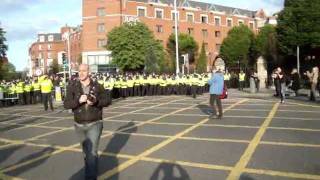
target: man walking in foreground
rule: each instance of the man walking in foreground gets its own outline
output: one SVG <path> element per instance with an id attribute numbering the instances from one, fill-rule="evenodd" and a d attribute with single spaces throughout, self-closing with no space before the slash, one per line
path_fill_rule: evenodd
<path id="1" fill-rule="evenodd" d="M 98 171 L 98 154 L 97 154 L 99 142 L 103 127 L 102 116 L 102 108 L 108 105 L 107 97 L 102 86 L 96 82 L 94 82 L 89 76 L 89 66 L 86 64 L 81 64 L 79 67 L 79 80 L 77 80 L 70 82 L 67 88 L 67 92 L 64 104 L 65 109 L 72 109 L 74 113 L 75 126 L 75 130 L 80 139 L 84 155 L 85 169 L 85 180 L 93 180 L 97 179 Z"/>
<path id="2" fill-rule="evenodd" d="M 213 112 L 213 113 L 210 117 L 210 119 L 216 118 L 221 119 L 223 115 L 221 100 L 219 97 L 223 92 L 224 80 L 223 73 L 219 70 L 217 71 L 214 66 L 212 77 L 211 75 L 211 79 L 209 79 L 208 83 L 210 87 L 209 91 L 210 95 L 210 104 L 212 108 Z M 217 104 L 217 108 L 215 104 L 215 102 Z"/>

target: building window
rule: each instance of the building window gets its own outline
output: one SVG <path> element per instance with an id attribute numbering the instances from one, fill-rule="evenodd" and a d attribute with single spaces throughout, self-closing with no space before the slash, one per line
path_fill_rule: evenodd
<path id="1" fill-rule="evenodd" d="M 155 9 L 155 17 L 159 19 L 163 19 L 163 9 Z"/>
<path id="2" fill-rule="evenodd" d="M 175 26 L 172 26 L 172 32 L 175 33 Z M 179 27 L 177 29 L 179 32 Z"/>
<path id="3" fill-rule="evenodd" d="M 163 31 L 163 26 L 161 25 L 156 25 L 156 30 L 158 33 L 162 33 Z"/>
<path id="4" fill-rule="evenodd" d="M 105 48 L 105 47 L 107 44 L 107 40 L 105 39 L 98 39 L 97 44 L 98 48 Z"/>
<path id="5" fill-rule="evenodd" d="M 49 35 L 48 37 L 48 41 L 51 42 L 54 40 L 54 36 L 53 35 Z"/>
<path id="6" fill-rule="evenodd" d="M 187 13 L 187 22 L 194 22 L 194 14 L 192 13 Z"/>
<path id="7" fill-rule="evenodd" d="M 207 29 L 202 29 L 202 34 L 204 38 L 208 37 L 208 33 Z"/>
<path id="8" fill-rule="evenodd" d="M 244 24 L 244 21 L 242 20 L 238 20 L 238 25 L 240 25 Z"/>
<path id="9" fill-rule="evenodd" d="M 250 22 L 249 25 L 251 29 L 254 29 L 254 23 L 252 22 Z"/>
<path id="10" fill-rule="evenodd" d="M 208 23 L 208 16 L 206 15 L 201 15 L 201 23 Z"/>
<path id="11" fill-rule="evenodd" d="M 174 11 L 171 11 L 171 18 L 174 22 L 175 18 L 175 14 Z M 179 12 L 177 12 L 177 15 L 179 21 Z"/>
<path id="12" fill-rule="evenodd" d="M 48 57 L 46 58 L 52 58 L 52 55 L 49 51 L 47 55 Z"/>
<path id="13" fill-rule="evenodd" d="M 48 50 L 51 50 L 52 46 L 51 44 L 48 44 Z"/>
<path id="14" fill-rule="evenodd" d="M 215 37 L 220 37 L 221 36 L 221 32 L 219 31 L 215 31 Z"/>
<path id="15" fill-rule="evenodd" d="M 194 31 L 194 29 L 192 28 L 188 28 L 188 33 L 189 35 L 193 35 Z"/>
<path id="16" fill-rule="evenodd" d="M 233 26 L 232 21 L 232 19 L 227 19 L 227 25 L 228 27 L 232 27 Z"/>
<path id="17" fill-rule="evenodd" d="M 215 25 L 216 26 L 220 26 L 221 24 L 221 18 L 219 17 L 214 17 Z"/>
<path id="18" fill-rule="evenodd" d="M 97 26 L 97 31 L 101 33 L 105 32 L 105 24 L 103 23 L 99 23 Z"/>
<path id="19" fill-rule="evenodd" d="M 40 37 L 39 35 L 39 40 L 40 42 L 44 42 L 45 40 L 45 36 L 41 35 Z"/>
<path id="20" fill-rule="evenodd" d="M 105 8 L 98 8 L 97 11 L 97 16 L 105 16 L 106 15 Z"/>
<path id="21" fill-rule="evenodd" d="M 216 50 L 219 54 L 221 48 L 221 44 L 216 44 Z"/>
<path id="22" fill-rule="evenodd" d="M 38 46 L 38 50 L 42 50 L 42 45 L 41 44 Z"/>
<path id="23" fill-rule="evenodd" d="M 138 14 L 137 12 L 138 17 L 145 17 L 146 15 L 146 7 L 139 7 L 137 8 L 138 10 Z"/>

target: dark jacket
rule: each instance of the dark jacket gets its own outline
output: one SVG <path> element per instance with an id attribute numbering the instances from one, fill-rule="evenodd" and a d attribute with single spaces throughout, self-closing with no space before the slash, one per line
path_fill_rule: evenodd
<path id="1" fill-rule="evenodd" d="M 81 85 L 80 81 L 73 81 L 68 85 L 67 89 L 67 93 L 64 102 L 64 107 L 67 109 L 72 109 L 74 113 L 74 118 L 76 122 L 81 124 L 86 123 L 94 122 L 100 120 L 102 120 L 102 108 L 108 106 L 108 103 L 107 96 L 102 86 L 96 82 L 94 82 L 91 80 L 89 85 L 90 87 L 90 94 L 95 95 L 96 99 L 97 100 L 95 104 L 91 106 L 84 103 L 80 104 L 79 102 L 80 96 L 84 94 Z"/>

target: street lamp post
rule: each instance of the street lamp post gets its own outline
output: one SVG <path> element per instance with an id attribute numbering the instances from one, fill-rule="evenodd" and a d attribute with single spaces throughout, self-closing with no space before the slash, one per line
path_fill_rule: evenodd
<path id="1" fill-rule="evenodd" d="M 175 17 L 174 15 L 175 19 L 175 36 L 176 52 L 176 74 L 179 74 L 180 70 L 179 72 L 179 59 L 178 44 L 178 18 L 177 13 L 178 15 L 177 10 L 177 3 L 176 1 L 178 0 L 174 0 L 174 9 Z"/>

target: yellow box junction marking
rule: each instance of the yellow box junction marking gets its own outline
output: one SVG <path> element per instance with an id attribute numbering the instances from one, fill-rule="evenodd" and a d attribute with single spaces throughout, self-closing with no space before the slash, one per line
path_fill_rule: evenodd
<path id="1" fill-rule="evenodd" d="M 265 132 L 272 120 L 276 113 L 279 106 L 279 103 L 276 103 L 273 107 L 268 116 L 252 140 L 236 165 L 230 173 L 228 177 L 227 176 L 227 180 L 237 180 L 244 171 L 251 158 L 263 136 Z"/>

